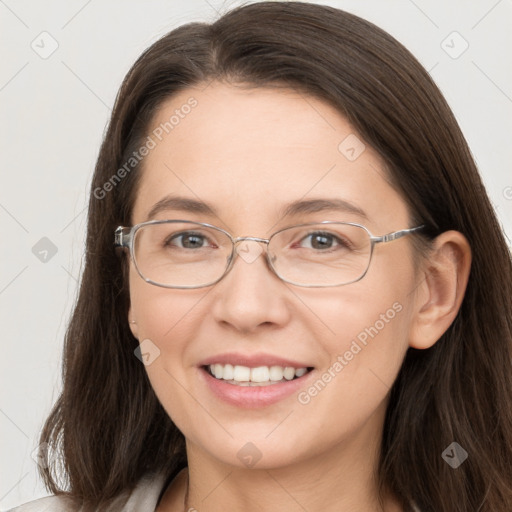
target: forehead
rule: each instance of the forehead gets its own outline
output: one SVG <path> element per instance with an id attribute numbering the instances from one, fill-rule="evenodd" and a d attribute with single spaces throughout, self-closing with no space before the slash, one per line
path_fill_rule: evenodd
<path id="1" fill-rule="evenodd" d="M 213 205 L 219 222 L 234 228 L 238 222 L 248 229 L 265 224 L 275 225 L 286 210 L 285 205 L 298 200 L 329 199 L 341 200 L 365 211 L 369 228 L 408 218 L 405 203 L 390 185 L 379 155 L 362 140 L 344 117 L 335 109 L 321 100 L 288 89 L 250 88 L 212 82 L 209 86 L 189 88 L 180 92 L 162 104 L 153 121 L 149 133 L 155 145 L 142 162 L 142 176 L 133 213 L 134 224 L 146 220 L 156 204 L 165 200 L 168 195 L 184 197 Z M 209 212 L 199 212 L 197 217 L 210 221 Z M 347 220 L 355 220 L 353 211 L 347 213 Z"/>

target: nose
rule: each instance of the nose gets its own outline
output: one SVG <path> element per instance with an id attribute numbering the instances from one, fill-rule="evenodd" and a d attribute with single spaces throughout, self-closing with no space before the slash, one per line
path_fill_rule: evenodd
<path id="1" fill-rule="evenodd" d="M 235 248 L 234 260 L 229 271 L 222 280 L 217 283 L 212 291 L 214 295 L 213 314 L 216 321 L 230 326 L 238 331 L 246 333 L 254 332 L 261 326 L 281 326 L 287 323 L 290 317 L 290 309 L 288 305 L 288 296 L 289 292 L 286 284 L 275 275 L 269 266 L 266 259 L 266 245 L 262 239 L 238 239 Z"/>

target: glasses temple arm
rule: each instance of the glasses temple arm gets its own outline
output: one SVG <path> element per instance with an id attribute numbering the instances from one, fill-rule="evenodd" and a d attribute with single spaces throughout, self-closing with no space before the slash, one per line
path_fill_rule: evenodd
<path id="1" fill-rule="evenodd" d="M 402 230 L 386 234 L 379 237 L 373 237 L 374 242 L 380 242 L 384 243 L 399 239 L 400 238 L 423 228 L 425 226 L 423 225 L 416 227 Z"/>

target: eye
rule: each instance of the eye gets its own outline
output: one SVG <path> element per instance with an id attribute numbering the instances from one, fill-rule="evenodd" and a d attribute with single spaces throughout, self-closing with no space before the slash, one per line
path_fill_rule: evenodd
<path id="1" fill-rule="evenodd" d="M 318 250 L 322 250 L 324 251 L 338 247 L 341 249 L 351 249 L 351 244 L 349 240 L 328 232 L 321 232 L 317 231 L 309 234 L 302 238 L 299 243 L 302 247 Z M 305 240 L 309 240 L 309 244 L 303 245 L 302 244 Z"/>
<path id="2" fill-rule="evenodd" d="M 165 246 L 176 246 L 180 248 L 189 249 L 194 249 L 206 247 L 210 247 L 215 246 L 209 243 L 208 238 L 204 235 L 190 231 L 184 232 L 170 235 L 167 237 L 164 243 Z"/>

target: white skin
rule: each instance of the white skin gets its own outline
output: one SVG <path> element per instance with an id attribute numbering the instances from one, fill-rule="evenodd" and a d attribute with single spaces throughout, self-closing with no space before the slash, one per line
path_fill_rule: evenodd
<path id="1" fill-rule="evenodd" d="M 159 401 L 186 438 L 188 467 L 171 483 L 159 505 L 158 512 L 180 511 L 194 507 L 198 512 L 279 510 L 284 511 L 378 511 L 395 512 L 403 510 L 390 492 L 385 496 L 383 509 L 378 503 L 375 473 L 389 392 L 409 346 L 422 349 L 432 346 L 453 321 L 462 301 L 470 266 L 470 250 L 465 237 L 453 230 L 437 237 L 432 253 L 416 267 L 410 237 L 376 246 L 369 270 L 363 280 L 341 287 L 307 288 L 286 284 L 268 269 L 263 254 L 250 264 L 238 256 L 231 271 L 216 285 L 192 290 L 168 289 L 145 283 L 130 263 L 130 326 L 137 340 L 151 339 L 161 353 L 146 369 Z M 192 95 L 199 104 L 145 157 L 143 172 L 132 215 L 133 225 L 148 220 L 148 211 L 168 193 L 208 202 L 217 208 L 218 217 L 174 210 L 160 211 L 154 219 L 184 219 L 215 224 L 236 236 L 268 237 L 279 228 L 299 223 L 333 220 L 363 223 L 375 236 L 410 227 L 407 204 L 387 180 L 381 158 L 369 145 L 355 161 L 350 161 L 337 149 L 341 141 L 355 132 L 345 118 L 323 101 L 291 91 L 262 88 L 245 89 L 215 82 L 207 86 L 186 89 L 164 103 L 152 122 L 154 127 L 166 122 Z M 307 405 L 299 404 L 296 393 L 264 408 L 241 408 L 217 399 L 198 377 L 200 360 L 226 352 L 265 353 L 307 362 L 318 379 L 350 345 L 357 335 L 398 302 L 403 308 Z M 365 211 L 367 220 L 352 212 L 326 211 L 282 219 L 278 211 L 289 201 L 315 198 L 344 198 Z M 250 469 L 236 455 L 247 442 L 253 442 L 262 458 Z"/>

